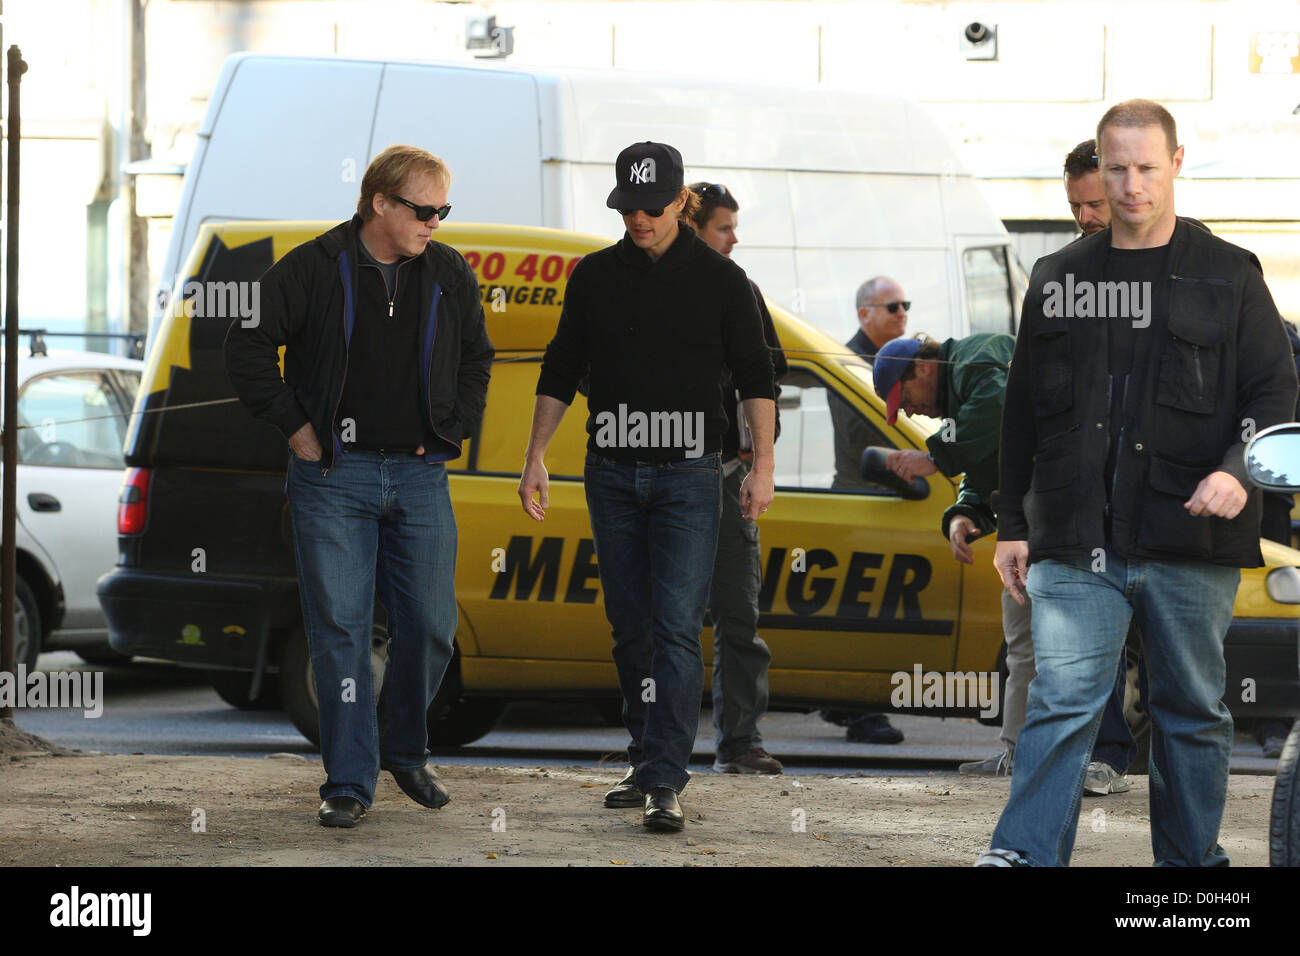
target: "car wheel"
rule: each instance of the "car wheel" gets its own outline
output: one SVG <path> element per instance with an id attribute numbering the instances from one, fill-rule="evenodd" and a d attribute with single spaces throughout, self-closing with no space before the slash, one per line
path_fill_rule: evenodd
<path id="1" fill-rule="evenodd" d="M 454 646 L 452 657 L 438 692 L 430 706 L 426 718 L 429 748 L 454 748 L 470 743 L 484 736 L 492 730 L 505 707 L 505 702 L 497 699 L 466 697 L 462 695 L 459 646 Z"/>
<path id="2" fill-rule="evenodd" d="M 252 699 L 249 695 L 253 674 L 249 671 L 215 670 L 206 670 L 206 675 L 212 688 L 224 702 L 240 710 L 248 711 L 267 710 L 280 710 L 282 706 L 280 689 L 276 682 L 268 675 L 264 675 L 257 699 Z"/>
<path id="3" fill-rule="evenodd" d="M 318 705 L 307 636 L 300 622 L 289 632 L 283 648 L 280 669 L 280 694 L 284 709 L 293 724 L 310 742 L 319 747 L 320 739 Z M 387 631 L 384 625 L 377 622 L 373 625 L 371 662 L 375 693 L 380 692 L 387 661 Z"/>
<path id="4" fill-rule="evenodd" d="M 611 727 L 624 727 L 622 714 L 623 704 L 623 699 L 603 698 L 593 702 L 593 707 L 603 723 Z"/>
<path id="5" fill-rule="evenodd" d="M 1289 867 L 1300 866 L 1300 719 L 1293 724 L 1279 761 L 1272 804 L 1269 833 L 1270 867 Z"/>
<path id="6" fill-rule="evenodd" d="M 107 646 L 75 649 L 75 653 L 85 662 L 96 665 L 124 665 L 131 662 L 132 657 L 118 652 Z"/>
<path id="7" fill-rule="evenodd" d="M 15 646 L 14 655 L 15 667 L 22 663 L 30 673 L 34 669 L 40 653 L 42 632 L 40 611 L 35 596 L 30 587 L 22 577 L 18 575 L 16 583 L 15 624 Z"/>

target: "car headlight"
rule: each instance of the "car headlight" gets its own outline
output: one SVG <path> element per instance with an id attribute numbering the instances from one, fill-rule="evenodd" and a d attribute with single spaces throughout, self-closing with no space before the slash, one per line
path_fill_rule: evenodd
<path id="1" fill-rule="evenodd" d="M 1266 577 L 1266 590 L 1271 599 L 1277 603 L 1290 604 L 1300 604 L 1300 569 L 1293 567 L 1279 567 L 1271 570 Z"/>

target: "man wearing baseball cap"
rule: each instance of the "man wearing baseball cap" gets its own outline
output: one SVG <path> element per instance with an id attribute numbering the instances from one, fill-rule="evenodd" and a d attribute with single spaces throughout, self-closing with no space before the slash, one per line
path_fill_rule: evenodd
<path id="1" fill-rule="evenodd" d="M 998 480 L 998 451 L 1006 381 L 1015 341 L 1011 334 L 979 333 L 961 340 L 949 339 L 942 344 L 926 337 L 892 340 L 879 350 L 872 367 L 876 392 L 886 399 L 888 424 L 894 425 L 899 411 L 945 419 L 945 425 L 927 440 L 928 451 L 898 450 L 887 456 L 888 467 L 907 480 L 941 471 L 949 477 L 963 475 L 956 502 L 944 512 L 941 529 L 950 542 L 954 558 L 965 564 L 974 563 L 970 540 L 996 530 L 997 519 L 990 502 Z M 1032 604 L 1019 604 L 1004 589 L 1002 604 L 1008 675 L 1002 715 L 1002 752 L 988 759 L 960 764 L 960 773 L 1008 777 L 1012 772 L 1017 739 L 1026 719 L 1028 687 L 1036 672 L 1031 629 Z M 1123 716 L 1123 696 L 1113 696 L 1096 743 L 1097 756 L 1107 762 L 1098 784 L 1089 783 L 1089 792 L 1100 795 L 1129 789 L 1125 771 L 1133 758 L 1133 740 Z"/>
<path id="2" fill-rule="evenodd" d="M 526 514 L 544 521 L 550 492 L 544 454 L 585 373 L 589 373 L 585 490 L 627 729 L 631 770 L 605 797 L 606 807 L 642 807 L 645 827 L 680 832 L 685 818 L 677 798 L 689 779 L 687 768 L 698 726 L 704 678 L 700 639 L 715 558 L 722 502 L 721 447 L 727 420 L 719 387 L 724 367 L 730 371 L 751 430 L 754 460 L 738 494 L 745 519 L 755 521 L 773 500 L 774 371 L 753 292 L 743 270 L 703 242 L 687 223 L 700 199 L 685 186 L 681 156 L 672 146 L 644 141 L 622 150 L 615 164 L 616 185 L 605 202 L 621 214 L 626 231 L 621 242 L 583 257 L 569 278 L 558 328 L 546 351 L 538 382 L 531 433 L 518 492 Z"/>

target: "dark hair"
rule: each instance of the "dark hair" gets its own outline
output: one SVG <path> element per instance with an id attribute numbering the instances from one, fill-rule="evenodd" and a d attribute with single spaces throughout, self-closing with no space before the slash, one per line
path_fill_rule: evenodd
<path id="1" fill-rule="evenodd" d="M 900 375 L 900 381 L 907 381 L 916 377 L 915 361 L 937 360 L 940 353 L 941 343 L 927 336 L 923 333 L 918 333 L 915 338 L 921 340 L 922 344 L 919 350 Z"/>
<path id="2" fill-rule="evenodd" d="M 739 204 L 726 186 L 716 183 L 696 182 L 687 187 L 699 200 L 699 206 L 690 217 L 697 227 L 702 228 L 710 221 L 714 209 L 721 207 L 734 212 L 739 210 Z"/>
<path id="3" fill-rule="evenodd" d="M 1089 139 L 1077 145 L 1066 157 L 1064 163 L 1064 174 L 1071 178 L 1079 177 L 1091 172 L 1098 170 L 1099 164 L 1095 139 Z"/>
<path id="4" fill-rule="evenodd" d="M 1098 124 L 1096 132 L 1096 141 L 1100 144 L 1104 129 L 1109 126 L 1136 128 L 1159 125 L 1163 130 L 1171 158 L 1178 147 L 1175 121 L 1169 111 L 1154 101 L 1142 99 L 1132 99 L 1115 105 L 1108 109 Z"/>

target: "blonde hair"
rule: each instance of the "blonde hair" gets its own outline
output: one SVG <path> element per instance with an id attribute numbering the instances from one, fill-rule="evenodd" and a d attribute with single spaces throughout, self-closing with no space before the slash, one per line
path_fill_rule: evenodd
<path id="1" fill-rule="evenodd" d="M 451 172 L 442 159 L 418 147 L 397 144 L 391 145 L 375 156 L 364 173 L 356 212 L 366 222 L 374 216 L 373 200 L 376 195 L 390 196 L 399 193 L 411 175 L 429 175 L 435 178 L 446 188 L 451 188 Z"/>

